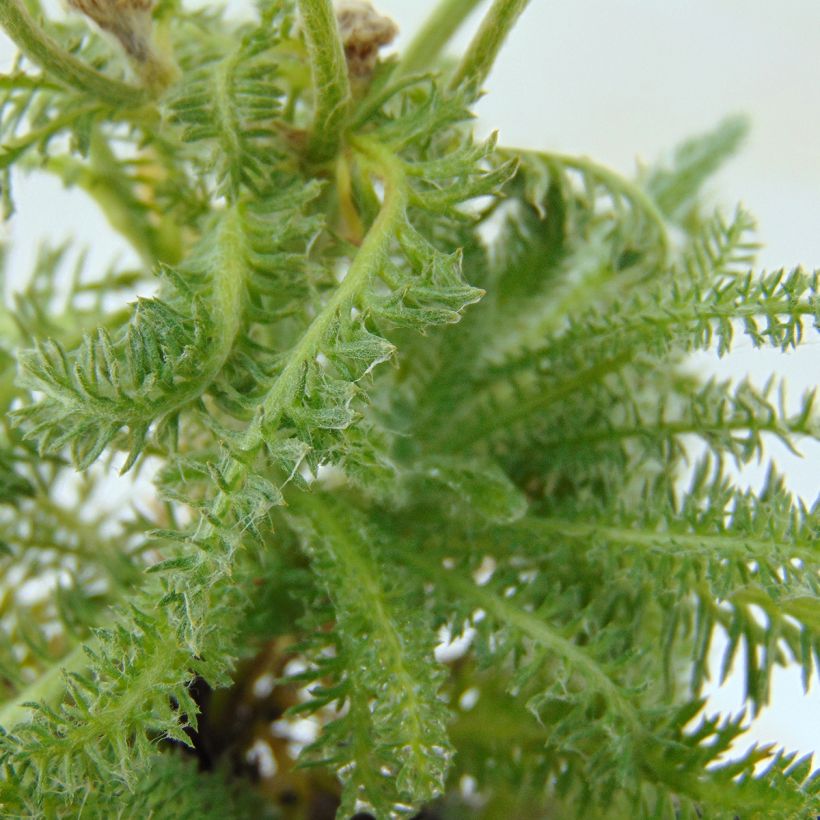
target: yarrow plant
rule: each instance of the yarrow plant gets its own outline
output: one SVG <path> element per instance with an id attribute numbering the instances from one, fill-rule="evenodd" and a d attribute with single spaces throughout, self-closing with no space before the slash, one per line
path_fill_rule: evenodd
<path id="1" fill-rule="evenodd" d="M 66 248 L 43 248 L 32 276 L 2 313 L 0 483 L 0 726 L 0 813 L 3 817 L 136 818 L 353 817 L 807 818 L 820 812 L 820 781 L 807 758 L 766 746 L 737 751 L 746 718 L 704 711 L 704 683 L 742 663 L 750 715 L 768 703 L 773 668 L 796 663 L 807 689 L 820 666 L 818 510 L 792 499 L 773 467 L 761 492 L 740 491 L 726 469 L 759 458 L 769 437 L 795 448 L 820 432 L 812 394 L 788 411 L 779 386 L 698 380 L 685 367 L 688 352 L 716 348 L 722 355 L 740 334 L 759 347 L 794 348 L 818 322 L 817 274 L 801 270 L 755 273 L 753 222 L 747 213 L 707 215 L 697 199 L 703 182 L 738 146 L 745 126 L 735 119 L 681 146 L 673 160 L 628 180 L 585 158 L 500 147 L 474 138 L 470 110 L 525 0 L 494 0 L 462 58 L 449 62 L 442 52 L 479 0 L 444 0 L 401 56 L 378 59 L 396 26 L 366 2 L 258 0 L 255 18 L 238 21 L 211 7 L 191 11 L 175 0 L 72 0 L 66 23 L 46 19 L 37 0 L 1 0 L 0 23 L 20 50 L 11 72 L 0 77 L 0 167 L 6 216 L 14 211 L 12 183 L 21 172 L 42 170 L 86 191 L 143 262 L 137 269 L 65 272 Z M 153 479 L 156 501 L 117 518 L 100 498 L 111 469 Z M 715 636 L 727 638 L 721 670 L 708 668 Z M 461 650 L 435 653 L 449 639 Z"/>

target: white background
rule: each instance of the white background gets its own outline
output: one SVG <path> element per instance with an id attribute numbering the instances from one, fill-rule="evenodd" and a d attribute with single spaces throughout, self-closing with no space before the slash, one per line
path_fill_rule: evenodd
<path id="1" fill-rule="evenodd" d="M 587 154 L 629 174 L 637 161 L 653 161 L 686 136 L 708 129 L 729 113 L 746 113 L 754 128 L 740 156 L 714 179 L 712 199 L 730 211 L 740 200 L 757 216 L 765 246 L 759 258 L 764 267 L 820 266 L 820 3 L 810 0 L 565 0 L 532 0 L 488 81 L 488 93 L 478 106 L 481 131 L 499 129 L 502 144 Z M 2 232 L 14 242 L 8 279 L 23 282 L 37 238 L 46 237 L 55 242 L 72 235 L 90 246 L 92 264 L 104 265 L 116 254 L 125 260 L 130 255 L 83 194 L 63 192 L 49 177 L 33 177 L 17 184 L 18 215 Z M 798 674 L 788 669 L 775 675 L 773 705 L 759 717 L 747 738 L 765 742 L 777 740 L 803 752 L 820 749 L 820 686 L 803 695 Z M 818 384 L 820 350 L 816 333 L 798 353 L 789 355 L 755 350 L 743 340 L 731 356 L 719 363 L 712 356 L 699 355 L 692 365 L 704 372 L 749 376 L 761 383 L 770 372 L 788 375 L 794 394 Z M 771 451 L 794 491 L 811 504 L 818 494 L 820 446 L 806 446 L 802 461 L 774 447 Z M 434 0 L 380 0 L 378 7 L 397 21 L 401 29 L 399 49 L 434 5 Z M 741 678 L 737 674 L 722 688 L 713 687 L 709 707 L 732 713 L 741 709 Z M 759 485 L 766 465 L 752 466 L 737 479 L 743 484 Z M 454 54 L 462 49 L 477 21 L 476 15 L 453 44 Z M 0 39 L 0 63 L 6 68 L 12 50 Z M 230 8 L 246 9 L 247 2 L 232 0 Z"/>

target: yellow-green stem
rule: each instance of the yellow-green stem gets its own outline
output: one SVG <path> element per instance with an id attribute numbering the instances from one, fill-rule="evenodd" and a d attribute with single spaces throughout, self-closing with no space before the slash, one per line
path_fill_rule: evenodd
<path id="1" fill-rule="evenodd" d="M 395 71 L 395 76 L 405 75 L 431 70 L 447 44 L 472 12 L 480 5 L 483 0 L 443 0 L 414 37 L 401 59 Z"/>
<path id="2" fill-rule="evenodd" d="M 282 410 L 296 393 L 304 365 L 318 354 L 320 343 L 328 328 L 337 316 L 350 311 L 366 283 L 380 270 L 387 256 L 394 230 L 406 209 L 407 193 L 402 164 L 391 152 L 372 140 L 357 137 L 353 144 L 374 167 L 377 173 L 383 178 L 385 189 L 383 205 L 337 291 L 307 330 L 289 357 L 288 363 L 264 401 L 264 418 L 269 422 L 277 419 Z M 254 436 L 259 434 L 252 430 Z"/>
<path id="3" fill-rule="evenodd" d="M 314 93 L 314 117 L 310 132 L 309 155 L 314 161 L 322 161 L 333 157 L 337 153 L 349 112 L 351 94 L 346 60 L 331 0 L 298 0 L 312 72 Z"/>
<path id="4" fill-rule="evenodd" d="M 262 410 L 255 422 L 245 432 L 239 449 L 248 452 L 263 444 L 266 428 L 277 424 L 284 410 L 296 396 L 304 367 L 319 354 L 321 342 L 328 329 L 338 316 L 351 310 L 363 289 L 372 278 L 379 273 L 387 256 L 397 226 L 404 216 L 407 204 L 407 188 L 403 166 L 400 160 L 383 146 L 369 138 L 355 138 L 351 143 L 365 161 L 384 182 L 385 190 L 382 206 L 337 291 L 313 321 L 288 356 L 288 362 L 272 386 L 262 403 Z M 230 497 L 222 492 L 213 503 L 213 515 L 217 518 L 225 512 L 230 502 Z M 226 477 L 226 482 L 229 486 L 242 475 L 243 466 L 235 460 Z"/>
<path id="5" fill-rule="evenodd" d="M 25 56 L 38 65 L 54 80 L 65 86 L 78 90 L 108 105 L 118 108 L 132 108 L 144 105 L 152 100 L 162 90 L 158 86 L 138 86 L 110 78 L 90 67 L 67 51 L 38 25 L 20 0 L 1 0 L 0 5 L 0 25 Z"/>
<path id="6" fill-rule="evenodd" d="M 528 4 L 529 0 L 494 0 L 493 5 L 483 20 L 479 29 L 469 46 L 450 83 L 451 90 L 464 89 L 474 98 L 478 95 L 509 32 Z"/>

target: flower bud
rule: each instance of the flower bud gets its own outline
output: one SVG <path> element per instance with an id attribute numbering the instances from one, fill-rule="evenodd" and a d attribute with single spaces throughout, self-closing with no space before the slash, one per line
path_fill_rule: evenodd
<path id="1" fill-rule="evenodd" d="M 139 64 L 143 64 L 151 60 L 153 55 L 152 38 L 152 19 L 151 12 L 154 0 L 68 0 L 69 5 L 83 13 L 92 20 L 102 29 L 115 36 L 129 56 Z"/>
<path id="2" fill-rule="evenodd" d="M 338 4 L 336 13 L 341 37 L 345 50 L 350 76 L 356 78 L 365 78 L 372 74 L 376 64 L 380 48 L 391 43 L 398 33 L 398 28 L 392 20 L 378 13 L 367 0 L 344 0 Z"/>

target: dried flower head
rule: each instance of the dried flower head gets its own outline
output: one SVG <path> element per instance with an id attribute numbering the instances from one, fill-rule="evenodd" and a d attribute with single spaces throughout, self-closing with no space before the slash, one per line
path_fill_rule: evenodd
<path id="1" fill-rule="evenodd" d="M 69 5 L 80 11 L 96 23 L 99 27 L 115 36 L 129 56 L 139 63 L 148 61 L 152 53 L 151 37 L 152 21 L 151 12 L 154 0 L 68 0 Z"/>
<path id="2" fill-rule="evenodd" d="M 368 0 L 344 0 L 337 5 L 337 18 L 341 36 L 344 45 L 350 76 L 361 78 L 370 75 L 374 70 L 380 48 L 390 44 L 398 34 L 398 28 L 394 21 L 376 11 Z"/>

